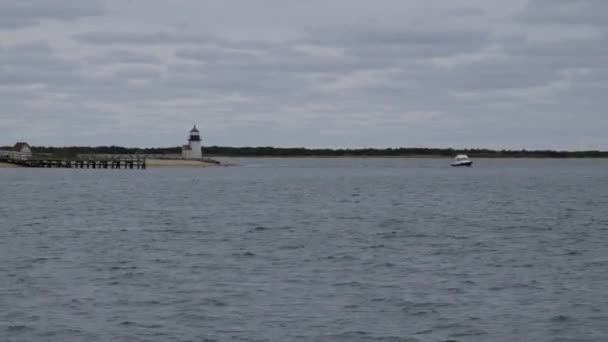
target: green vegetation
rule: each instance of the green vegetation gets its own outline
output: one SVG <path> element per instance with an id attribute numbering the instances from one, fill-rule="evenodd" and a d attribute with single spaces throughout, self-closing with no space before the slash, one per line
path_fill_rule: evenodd
<path id="1" fill-rule="evenodd" d="M 34 154 L 41 155 L 50 155 L 55 157 L 68 158 L 80 155 L 93 154 L 171 154 L 181 154 L 181 147 L 155 148 L 138 148 L 115 146 L 105 146 L 89 147 L 81 146 L 59 147 L 53 147 L 33 146 L 32 149 Z"/>
<path id="2" fill-rule="evenodd" d="M 376 149 L 372 148 L 360 149 L 319 149 L 297 148 L 253 147 L 228 147 L 212 146 L 203 148 L 203 156 L 251 157 L 378 157 L 452 157 L 463 152 L 473 158 L 521 158 L 525 157 L 544 158 L 608 158 L 608 151 L 566 151 L 536 150 L 532 151 L 522 150 L 502 150 L 476 149 L 400 148 Z M 72 157 L 85 154 L 144 154 L 148 155 L 181 154 L 181 147 L 151 148 L 135 148 L 115 146 L 81 147 L 74 146 L 72 147 L 33 147 L 34 153 L 51 155 L 57 157 Z"/>

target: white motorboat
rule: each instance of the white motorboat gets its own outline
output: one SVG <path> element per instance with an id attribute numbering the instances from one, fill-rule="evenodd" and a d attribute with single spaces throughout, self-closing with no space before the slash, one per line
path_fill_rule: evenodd
<path id="1" fill-rule="evenodd" d="M 454 162 L 450 165 L 455 167 L 460 166 L 468 166 L 468 167 L 472 166 L 473 162 L 470 160 L 468 156 L 463 154 L 460 154 L 455 157 Z"/>

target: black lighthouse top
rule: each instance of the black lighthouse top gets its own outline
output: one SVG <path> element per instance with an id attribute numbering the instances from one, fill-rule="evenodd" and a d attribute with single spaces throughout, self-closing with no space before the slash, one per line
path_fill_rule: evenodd
<path id="1" fill-rule="evenodd" d="M 195 125 L 192 130 L 190 132 L 189 141 L 200 141 L 200 139 L 199 130 L 198 130 Z"/>

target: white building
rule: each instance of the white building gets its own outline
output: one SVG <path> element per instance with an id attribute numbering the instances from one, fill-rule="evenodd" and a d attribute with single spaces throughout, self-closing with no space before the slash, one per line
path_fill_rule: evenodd
<path id="1" fill-rule="evenodd" d="M 32 157 L 32 151 L 30 145 L 26 142 L 18 142 L 13 146 L 13 151 L 20 153 L 22 157 L 26 159 Z"/>
<path id="2" fill-rule="evenodd" d="M 4 159 L 23 160 L 28 159 L 32 157 L 32 151 L 30 145 L 26 142 L 19 142 L 14 145 L 12 149 L 8 150 L 0 150 L 0 158 Z"/>
<path id="3" fill-rule="evenodd" d="M 182 157 L 185 159 L 202 159 L 201 140 L 200 135 L 198 130 L 195 125 L 194 127 L 190 132 L 188 139 L 188 145 L 182 146 Z"/>

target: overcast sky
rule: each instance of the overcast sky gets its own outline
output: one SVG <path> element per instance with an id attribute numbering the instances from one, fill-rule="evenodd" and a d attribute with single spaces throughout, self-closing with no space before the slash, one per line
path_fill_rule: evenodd
<path id="1" fill-rule="evenodd" d="M 330 147 L 456 147 L 586 149 L 608 149 L 608 0 L 197 0 L 0 0 L 0 146 L 24 140 L 33 145 L 119 145 L 149 147 L 181 145 L 193 123 L 201 130 L 204 145 L 256 145 Z"/>

